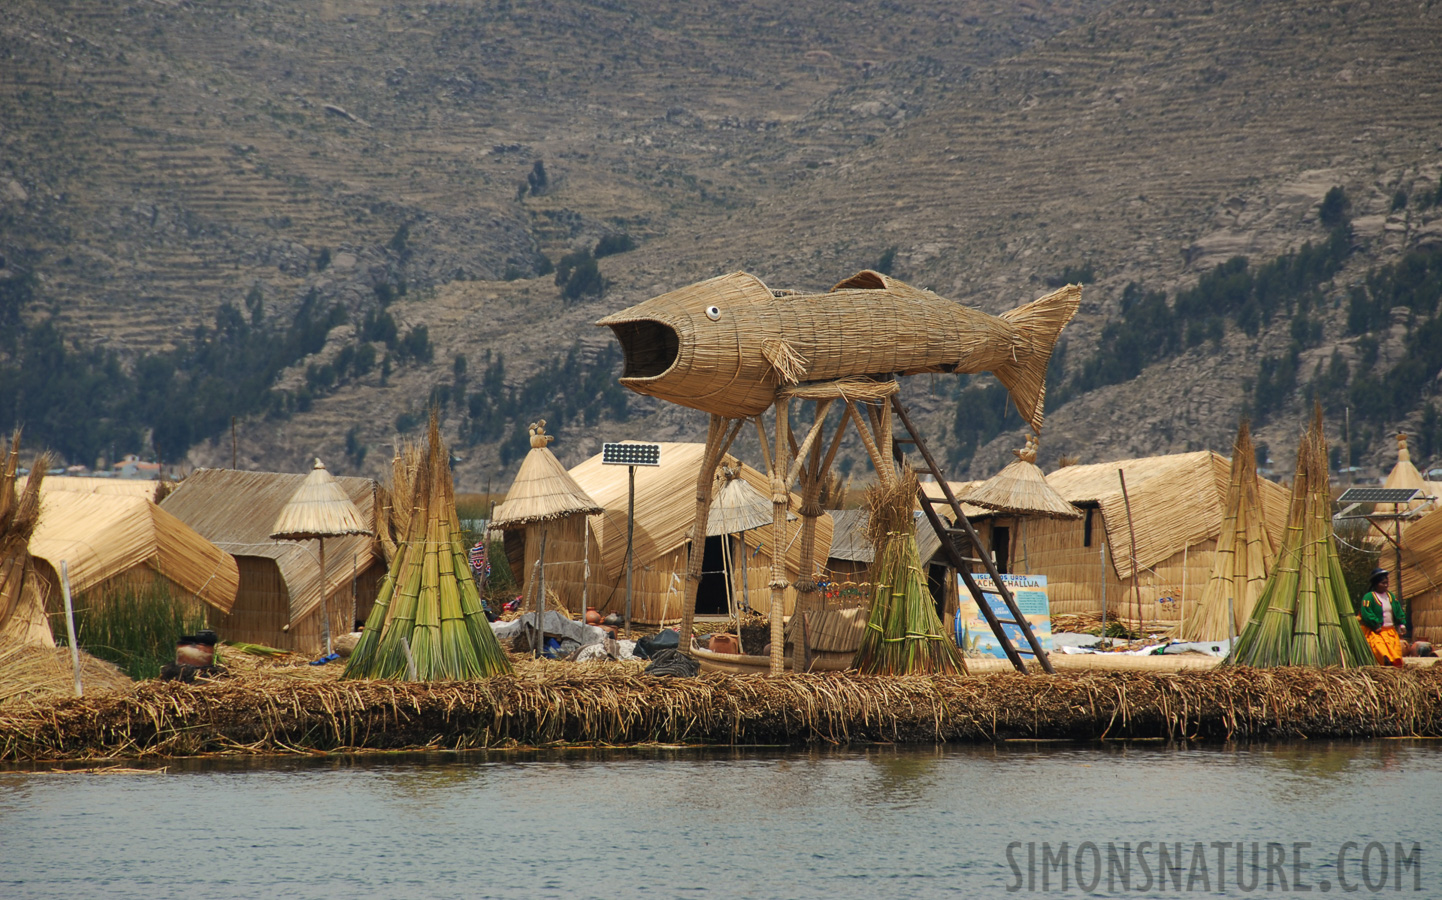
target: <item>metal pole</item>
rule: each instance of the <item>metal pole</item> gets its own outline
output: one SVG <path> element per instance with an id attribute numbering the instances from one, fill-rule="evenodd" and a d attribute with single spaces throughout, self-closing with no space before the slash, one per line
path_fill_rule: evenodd
<path id="1" fill-rule="evenodd" d="M 237 469 L 237 451 L 236 428 L 236 417 L 232 415 L 231 420 L 232 444 L 232 470 Z"/>
<path id="2" fill-rule="evenodd" d="M 83 689 L 81 679 L 81 673 L 73 611 L 72 599 L 68 577 L 68 561 L 61 560 L 61 584 L 66 614 L 67 635 L 71 653 L 75 695 L 78 699 L 83 697 Z"/>
<path id="3" fill-rule="evenodd" d="M 632 592 L 634 561 L 633 545 L 634 519 L 635 465 L 628 465 L 628 472 L 629 479 L 628 492 L 627 568 L 626 595 L 624 617 L 624 626 L 626 639 L 632 639 Z M 692 547 L 691 552 L 698 552 L 698 548 Z"/>

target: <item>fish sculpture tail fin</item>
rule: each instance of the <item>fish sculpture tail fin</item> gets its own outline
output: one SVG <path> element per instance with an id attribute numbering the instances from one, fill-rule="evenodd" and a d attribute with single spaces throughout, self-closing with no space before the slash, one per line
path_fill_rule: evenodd
<path id="1" fill-rule="evenodd" d="M 1075 314 L 1081 299 L 1081 286 L 1073 283 L 1022 306 L 1002 314 L 1001 318 L 1009 322 L 1015 329 L 1012 362 L 994 370 L 996 376 L 1007 389 L 1018 410 L 1038 434 L 1042 426 L 1046 375 L 1050 359 L 1060 332 Z"/>

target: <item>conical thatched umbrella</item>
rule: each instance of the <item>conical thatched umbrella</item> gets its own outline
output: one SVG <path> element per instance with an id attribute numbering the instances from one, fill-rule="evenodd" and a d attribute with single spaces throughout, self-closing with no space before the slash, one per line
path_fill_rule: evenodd
<path id="1" fill-rule="evenodd" d="M 524 460 L 504 501 L 494 509 L 490 526 L 502 529 L 516 529 L 535 524 L 541 526 L 537 590 L 535 651 L 539 655 L 544 637 L 545 592 L 544 587 L 545 544 L 548 523 L 575 515 L 593 515 L 605 511 L 576 482 L 547 447 L 554 437 L 544 433 L 545 420 L 540 420 L 529 427 L 531 449 Z M 583 554 L 588 545 L 583 539 Z"/>
<path id="2" fill-rule="evenodd" d="M 1265 524 L 1265 514 L 1261 504 L 1254 448 L 1247 421 L 1243 421 L 1234 444 L 1225 518 L 1217 540 L 1213 569 L 1193 615 L 1184 617 L 1178 633 L 1182 639 L 1193 641 L 1219 641 L 1238 636 L 1250 617 L 1273 564 L 1274 552 Z"/>
<path id="3" fill-rule="evenodd" d="M 1390 489 L 1416 489 L 1420 492 L 1414 500 L 1407 504 L 1409 510 L 1418 509 L 1432 502 L 1435 485 L 1426 481 L 1411 460 L 1406 433 L 1397 433 L 1396 438 L 1398 445 L 1398 457 L 1396 463 L 1384 482 L 1384 487 Z"/>
<path id="4" fill-rule="evenodd" d="M 1083 513 L 1054 490 L 1046 480 L 1044 474 L 1036 464 L 1038 442 L 1034 436 L 1027 435 L 1025 449 L 1012 451 L 1018 458 L 991 478 L 981 482 L 958 497 L 960 501 L 989 509 L 1002 514 L 1056 518 L 1081 518 Z"/>
<path id="5" fill-rule="evenodd" d="M 324 537 L 371 533 L 357 508 L 326 469 L 320 459 L 316 458 L 311 472 L 282 509 L 272 529 L 271 538 L 277 540 L 294 540 L 317 539 L 319 546 L 321 622 L 327 656 L 332 654 L 324 548 Z"/>
<path id="6" fill-rule="evenodd" d="M 1322 432 L 1321 407 L 1316 408 L 1311 427 L 1300 443 L 1286 534 L 1274 566 L 1241 635 L 1225 662 L 1253 666 L 1337 666 L 1348 667 L 1372 665 L 1374 661 L 1353 611 L 1333 538 L 1326 444 Z"/>

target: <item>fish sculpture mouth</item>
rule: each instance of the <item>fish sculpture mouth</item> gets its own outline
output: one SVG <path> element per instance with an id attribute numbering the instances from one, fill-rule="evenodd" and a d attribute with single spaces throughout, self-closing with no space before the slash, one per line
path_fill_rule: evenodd
<path id="1" fill-rule="evenodd" d="M 624 362 L 622 381 L 639 381 L 659 379 L 675 366 L 679 358 L 680 346 L 679 335 L 673 326 L 657 319 L 644 318 L 618 321 L 611 320 L 603 323 L 611 328 L 622 347 Z"/>

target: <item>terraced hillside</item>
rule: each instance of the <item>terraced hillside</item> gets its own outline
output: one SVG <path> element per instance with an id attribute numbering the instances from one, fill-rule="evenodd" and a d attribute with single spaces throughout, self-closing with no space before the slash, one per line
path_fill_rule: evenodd
<path id="1" fill-rule="evenodd" d="M 347 310 L 322 349 L 282 374 L 278 388 L 306 395 L 286 416 L 251 415 L 238 428 L 243 466 L 292 467 L 317 452 L 347 471 L 380 471 L 397 427 L 413 424 L 428 400 L 441 400 L 473 487 L 515 463 L 507 447 L 530 416 L 561 414 L 561 457 L 574 462 L 605 439 L 695 437 L 699 418 L 639 397 L 579 404 L 555 378 L 594 379 L 611 339 L 589 324 L 606 311 L 717 272 L 747 267 L 777 286 L 821 288 L 893 251 L 894 273 L 995 313 L 1038 294 L 1062 274 L 1092 272 L 1084 312 L 1070 328 L 1043 454 L 1105 455 L 1224 445 L 1239 413 L 1252 405 L 1260 367 L 1292 344 L 1290 315 L 1252 333 L 1230 321 L 1221 338 L 1149 361 L 1137 379 L 1078 392 L 1064 389 L 1096 354 L 1129 282 L 1171 296 L 1237 253 L 1259 263 L 1327 235 L 1316 209 L 1330 187 L 1346 188 L 1355 246 L 1342 269 L 1319 287 L 1297 382 L 1259 430 L 1278 458 L 1293 441 L 1314 364 L 1341 352 L 1353 381 L 1407 353 L 1407 333 L 1349 331 L 1344 300 L 1350 284 L 1434 238 L 1436 206 L 1420 202 L 1439 174 L 1435 54 L 1442 18 L 1437 8 L 1292 2 L 1058 3 L 597 3 L 137 2 L 128 5 L 14 0 L 0 24 L 0 274 L 34 273 L 36 290 L 23 315 L 32 324 L 53 314 L 67 340 L 117 350 L 122 360 L 182 343 L 223 304 L 255 299 L 281 319 L 308 297 Z M 978 383 L 962 394 L 946 379 L 909 385 L 933 435 L 963 465 L 979 440 L 974 470 L 991 469 L 1020 438 Z M 598 260 L 606 292 L 566 302 L 547 269 L 567 254 L 625 234 L 638 248 Z M 425 324 L 435 352 L 409 361 L 362 330 L 383 309 L 403 335 Z M 396 356 L 391 371 L 330 366 L 365 343 Z M 1426 396 L 1396 422 L 1372 422 L 1359 456 L 1381 452 L 1384 429 L 1423 421 Z M 200 441 L 189 461 L 229 464 L 229 441 Z M 1394 210 L 1398 191 L 1420 199 Z"/>

